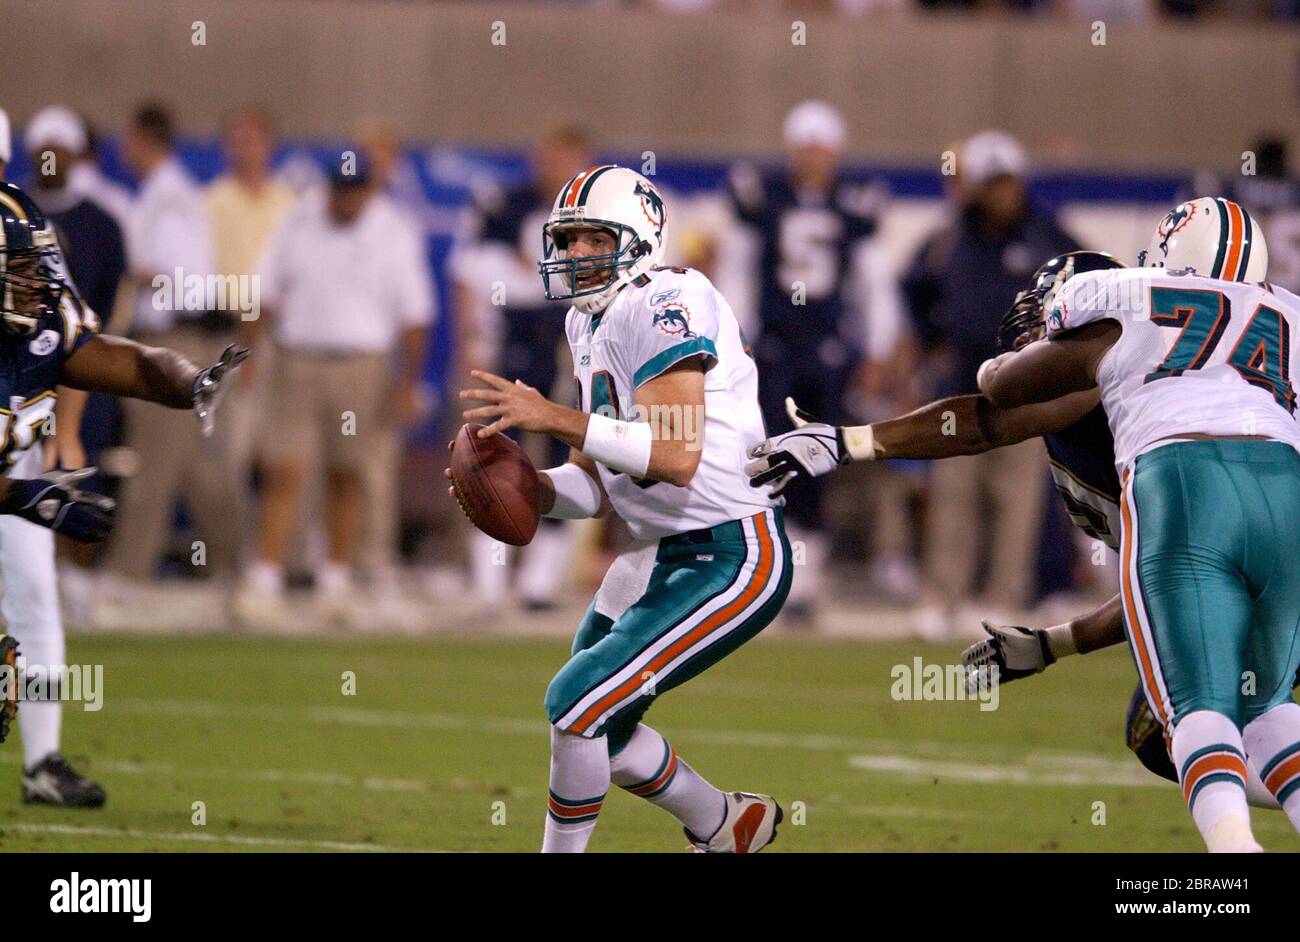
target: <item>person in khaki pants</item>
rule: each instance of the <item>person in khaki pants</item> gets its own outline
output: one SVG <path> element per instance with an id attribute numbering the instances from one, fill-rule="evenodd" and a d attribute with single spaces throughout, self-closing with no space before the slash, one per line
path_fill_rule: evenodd
<path id="1" fill-rule="evenodd" d="M 328 194 L 309 197 L 292 211 L 271 239 L 260 267 L 264 313 L 244 331 L 250 343 L 264 330 L 271 334 L 277 365 L 264 409 L 261 433 L 264 485 L 259 509 L 254 560 L 247 571 L 235 603 L 235 618 L 248 623 L 284 620 L 284 558 L 297 521 L 301 494 L 316 466 L 323 468 L 326 552 L 316 571 L 316 610 L 321 617 L 351 624 L 361 615 L 354 603 L 352 573 L 364 520 L 366 467 L 375 448 L 381 447 L 390 422 L 405 425 L 421 413 L 420 374 L 433 305 L 431 284 L 421 239 L 398 209 L 375 190 L 366 162 L 354 151 L 346 151 L 332 167 Z"/>
<path id="2" fill-rule="evenodd" d="M 1044 512 L 1044 451 L 1041 441 L 1036 439 L 977 455 L 963 456 L 931 463 L 930 506 L 927 514 L 924 569 L 931 592 L 939 588 L 950 597 L 966 599 L 973 590 L 981 543 L 989 548 L 987 575 L 977 607 L 991 612 L 1019 609 L 1028 603 L 1033 581 L 1038 534 Z M 985 504 L 990 508 L 987 517 L 980 511 Z"/>
<path id="3" fill-rule="evenodd" d="M 129 276 L 136 288 L 130 333 L 139 343 L 172 348 L 199 362 L 214 362 L 232 341 L 237 312 L 212 309 L 206 289 L 197 305 L 175 277 L 206 279 L 214 270 L 209 223 L 201 191 L 173 156 L 171 117 L 158 106 L 141 107 L 126 137 L 125 157 L 142 182 L 125 231 Z M 191 547 L 190 560 L 218 578 L 233 575 L 240 550 L 242 527 L 233 522 L 245 519 L 245 502 L 230 457 L 229 428 L 223 427 L 210 439 L 204 439 L 187 416 L 131 399 L 124 404 L 127 444 L 139 457 L 139 471 L 126 481 L 121 495 L 118 524 L 106 563 L 110 571 L 133 582 L 151 579 L 168 536 L 176 496 L 182 496 L 196 523 L 202 547 Z"/>

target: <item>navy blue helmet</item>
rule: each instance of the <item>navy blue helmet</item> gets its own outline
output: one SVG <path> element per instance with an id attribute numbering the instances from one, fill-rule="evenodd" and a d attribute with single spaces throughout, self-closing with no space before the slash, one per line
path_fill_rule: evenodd
<path id="1" fill-rule="evenodd" d="M 998 346 L 1001 351 L 1011 351 L 1042 336 L 1045 323 L 1045 311 L 1055 293 L 1073 276 L 1085 272 L 1126 267 L 1119 259 L 1109 253 L 1089 251 L 1074 251 L 1052 258 L 1035 271 L 1031 286 L 1018 294 L 1011 308 L 1003 318 L 998 331 Z"/>
<path id="2" fill-rule="evenodd" d="M 42 320 L 58 312 L 63 295 L 71 289 L 63 264 L 60 247 L 53 227 L 29 196 L 13 183 L 0 182 L 0 326 L 8 335 L 25 336 L 34 333 Z"/>

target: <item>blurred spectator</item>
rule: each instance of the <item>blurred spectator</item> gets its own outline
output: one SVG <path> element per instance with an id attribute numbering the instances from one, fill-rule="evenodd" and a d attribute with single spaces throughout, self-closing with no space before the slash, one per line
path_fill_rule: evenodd
<path id="1" fill-rule="evenodd" d="M 139 109 L 125 138 L 125 158 L 141 183 L 126 232 L 128 268 L 135 296 L 129 334 L 144 343 L 177 349 L 196 363 L 213 363 L 233 338 L 234 313 L 212 309 L 213 292 L 209 290 L 213 267 L 211 231 L 203 194 L 173 154 L 173 126 L 169 113 L 152 105 Z M 125 405 L 127 443 L 140 458 L 139 471 L 125 482 L 108 563 L 112 572 L 129 580 L 146 580 L 153 575 L 171 527 L 176 496 L 183 496 L 203 544 L 201 556 L 186 546 L 184 557 L 219 578 L 231 575 L 236 564 L 245 516 L 244 498 L 231 459 L 229 423 L 218 423 L 216 435 L 205 440 L 191 414 L 130 399 Z"/>
<path id="2" fill-rule="evenodd" d="M 122 231 L 109 212 L 90 195 L 72 184 L 75 168 L 84 158 L 88 144 L 85 126 L 74 112 L 62 106 L 50 106 L 36 113 L 28 124 L 24 137 L 30 159 L 36 175 L 29 192 L 45 214 L 58 228 L 69 270 L 83 299 L 106 323 L 111 314 L 119 282 L 126 269 L 125 249 Z"/>
<path id="3" fill-rule="evenodd" d="M 130 190 L 119 182 L 109 179 L 100 169 L 99 139 L 94 126 L 82 117 L 82 122 L 86 136 L 86 147 L 80 159 L 74 163 L 70 173 L 69 187 L 97 204 L 112 216 L 125 236 L 129 226 L 134 199 Z M 108 321 L 108 314 L 104 311 L 104 320 Z"/>
<path id="4" fill-rule="evenodd" d="M 997 352 L 995 338 L 999 322 L 1034 270 L 1051 256 L 1079 248 L 1072 238 L 1030 204 L 1025 185 L 1026 156 L 1019 143 L 1004 132 L 986 130 L 967 139 L 958 155 L 955 195 L 960 201 L 960 216 L 929 239 L 917 254 L 903 281 L 917 333 L 938 375 L 937 397 L 974 393 L 978 365 Z M 1004 611 L 1026 605 L 1030 600 L 1038 533 L 1043 511 L 1043 449 L 1038 441 L 933 463 L 926 535 L 924 599 L 915 613 L 917 630 L 923 637 L 940 638 L 950 635 L 957 607 L 970 598 L 981 558 L 986 556 L 985 611 Z M 987 521 L 980 512 L 984 500 L 992 505 Z"/>
<path id="5" fill-rule="evenodd" d="M 270 237 L 297 200 L 292 190 L 284 183 L 271 178 L 271 162 L 274 150 L 274 132 L 269 116 L 257 109 L 246 109 L 229 114 L 223 125 L 223 147 L 228 169 L 208 185 L 205 197 L 212 230 L 215 271 L 221 275 L 248 278 L 253 277 Z M 223 404 L 226 414 L 223 419 L 230 427 L 231 464 L 241 485 L 250 479 L 260 394 L 274 367 L 265 344 L 243 368 L 239 382 Z"/>
<path id="6" fill-rule="evenodd" d="M 353 603 L 352 567 L 364 516 L 364 468 L 377 436 L 390 420 L 405 421 L 417 410 L 422 363 L 434 307 L 423 245 L 390 201 L 376 194 L 369 166 L 353 152 L 331 168 L 331 184 L 324 197 L 310 197 L 294 209 L 272 237 L 260 266 L 264 316 L 245 325 L 251 340 L 267 329 L 275 345 L 277 365 L 267 400 L 275 404 L 273 418 L 263 424 L 261 451 L 265 471 L 254 559 L 236 600 L 235 616 L 247 622 L 283 618 L 284 557 L 297 517 L 300 494 L 318 456 L 325 476 L 324 517 L 328 546 L 316 573 L 316 603 L 321 616 L 354 625 L 362 614 Z"/>
<path id="7" fill-rule="evenodd" d="M 509 379 L 519 379 L 556 399 L 558 383 L 568 378 L 558 365 L 568 359 L 565 332 L 566 304 L 546 301 L 537 269 L 542 227 L 563 184 L 592 163 L 590 143 L 581 129 L 559 126 L 546 133 L 533 149 L 530 180 L 506 191 L 484 185 L 477 194 L 472 234 L 453 265 L 457 282 L 457 317 L 466 320 L 465 341 L 471 351 L 466 366 L 489 369 Z M 553 603 L 556 590 L 563 584 L 573 546 L 574 525 L 568 521 L 544 520 L 531 544 L 523 550 L 518 589 L 526 606 L 542 608 Z M 508 569 L 494 559 L 499 551 L 495 541 L 476 530 L 469 534 L 471 572 L 476 593 L 486 604 L 496 604 L 506 596 Z M 565 463 L 568 447 L 548 436 L 524 441 L 544 468 Z"/>
<path id="8" fill-rule="evenodd" d="M 844 421 L 845 395 L 863 363 L 882 363 L 894 355 L 902 324 L 895 282 L 881 264 L 873 243 L 883 196 L 874 187 L 850 184 L 839 176 L 846 132 L 842 116 L 824 101 L 804 101 L 789 112 L 784 126 L 785 166 L 773 173 L 762 173 L 747 163 L 734 167 L 730 177 L 730 193 L 738 220 L 754 229 L 762 244 L 758 266 L 758 336 L 752 339 L 759 372 L 759 398 L 769 432 L 790 428 L 785 402 L 788 396 L 822 421 L 837 423 Z M 818 592 L 817 577 L 827 562 L 823 504 L 828 479 L 800 477 L 787 486 L 786 520 L 792 542 L 801 543 L 807 555 L 806 564 L 798 568 L 785 612 L 809 622 Z"/>
<path id="9" fill-rule="evenodd" d="M 419 395 L 402 407 L 407 410 L 402 414 L 385 413 L 383 427 L 377 431 L 364 467 L 365 513 L 357 561 L 367 573 L 381 600 L 391 599 L 399 521 L 404 504 L 400 492 L 400 472 L 406 432 L 423 420 L 433 411 L 433 395 L 422 379 L 417 388 Z M 425 250 L 425 237 L 430 218 L 428 198 L 414 161 L 405 151 L 397 134 L 388 124 L 373 118 L 359 122 L 356 134 L 360 152 L 367 164 L 378 196 L 391 204 L 409 230 L 409 237 Z M 420 489 L 428 490 L 422 467 L 418 477 Z"/>

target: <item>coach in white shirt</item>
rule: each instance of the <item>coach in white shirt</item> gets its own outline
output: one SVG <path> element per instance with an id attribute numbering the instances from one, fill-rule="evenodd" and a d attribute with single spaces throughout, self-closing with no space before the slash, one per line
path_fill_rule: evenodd
<path id="1" fill-rule="evenodd" d="M 364 160 L 345 151 L 346 160 L 333 171 L 327 194 L 307 196 L 273 235 L 260 267 L 262 316 L 250 324 L 248 343 L 261 331 L 268 332 L 276 348 L 277 366 L 264 412 L 262 451 L 265 473 L 255 559 L 236 604 L 236 616 L 247 622 L 280 615 L 284 559 L 310 462 L 318 454 L 324 467 L 327 558 L 315 574 L 319 606 L 324 615 L 348 622 L 352 616 L 351 568 L 363 519 L 363 471 L 370 450 L 387 427 L 407 425 L 422 412 L 421 371 L 433 309 L 432 287 L 422 240 L 409 221 L 387 198 L 376 193 Z"/>
<path id="2" fill-rule="evenodd" d="M 195 362 L 214 362 L 232 340 L 238 312 L 218 309 L 207 283 L 214 269 L 210 226 L 201 189 L 180 164 L 173 151 L 173 128 L 169 114 L 158 106 L 145 106 L 138 111 L 125 137 L 125 158 L 142 183 L 124 229 L 129 280 L 135 292 L 128 335 L 145 343 L 179 350 Z M 177 495 L 183 496 L 204 547 L 202 555 L 185 546 L 185 557 L 216 577 L 234 576 L 242 539 L 242 528 L 231 523 L 247 516 L 246 498 L 232 458 L 229 429 L 220 423 L 212 439 L 204 439 L 190 417 L 136 400 L 124 401 L 127 443 L 141 456 L 140 471 L 125 483 L 108 564 L 113 572 L 134 582 L 151 578 L 171 529 Z"/>

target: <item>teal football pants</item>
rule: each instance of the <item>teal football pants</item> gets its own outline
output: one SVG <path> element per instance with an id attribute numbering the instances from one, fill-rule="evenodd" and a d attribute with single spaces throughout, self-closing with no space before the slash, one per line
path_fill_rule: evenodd
<path id="1" fill-rule="evenodd" d="M 611 754 L 621 750 L 655 697 L 702 673 L 766 627 L 779 611 L 789 591 L 792 576 L 790 548 L 778 508 L 711 528 L 634 545 L 613 563 L 576 634 L 571 657 L 549 685 L 544 702 L 549 720 L 560 729 L 589 737 L 608 735 Z"/>
<path id="2" fill-rule="evenodd" d="M 1121 583 L 1127 632 L 1142 686 L 1152 709 L 1169 733 L 1182 717 L 1197 710 L 1210 710 L 1229 716 L 1239 727 L 1289 699 L 1300 661 L 1300 452 L 1281 442 L 1206 439 L 1165 445 L 1139 456 L 1124 483 L 1122 499 Z"/>

